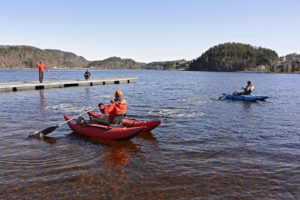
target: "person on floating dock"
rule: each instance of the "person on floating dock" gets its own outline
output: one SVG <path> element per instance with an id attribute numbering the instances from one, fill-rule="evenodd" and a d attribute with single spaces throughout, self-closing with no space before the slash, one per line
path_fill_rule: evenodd
<path id="1" fill-rule="evenodd" d="M 39 64 L 38 63 L 37 67 L 39 71 L 39 82 L 42 83 L 43 82 L 44 72 L 45 70 L 48 71 L 48 68 L 44 65 L 42 59 Z"/>
<path id="2" fill-rule="evenodd" d="M 88 70 L 88 68 L 84 74 L 85 80 L 88 80 L 91 75 L 91 74 Z"/>
<path id="3" fill-rule="evenodd" d="M 109 116 L 109 123 L 116 125 L 120 125 L 122 124 L 122 120 L 125 116 L 127 111 L 128 106 L 127 101 L 123 98 L 123 94 L 122 90 L 117 90 L 115 93 L 115 99 L 111 101 L 110 105 L 106 106 L 103 105 L 105 104 L 99 103 L 98 106 L 100 111 L 104 114 L 108 114 Z"/>

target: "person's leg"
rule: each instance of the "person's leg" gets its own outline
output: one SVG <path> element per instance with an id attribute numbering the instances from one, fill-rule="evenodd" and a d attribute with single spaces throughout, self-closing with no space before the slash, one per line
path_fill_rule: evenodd
<path id="1" fill-rule="evenodd" d="M 88 121 L 88 124 L 96 124 L 105 125 L 109 126 L 110 125 L 108 116 L 103 117 L 105 118 L 99 118 L 95 117 Z"/>
<path id="2" fill-rule="evenodd" d="M 122 123 L 123 115 L 116 115 L 113 119 L 113 120 L 112 124 L 117 125 L 122 125 Z"/>
<path id="3" fill-rule="evenodd" d="M 244 95 L 244 92 L 238 92 L 236 91 L 232 94 L 234 95 L 241 96 L 239 95 Z"/>
<path id="4" fill-rule="evenodd" d="M 39 71 L 39 82 L 42 83 L 43 81 L 43 72 L 41 71 Z"/>

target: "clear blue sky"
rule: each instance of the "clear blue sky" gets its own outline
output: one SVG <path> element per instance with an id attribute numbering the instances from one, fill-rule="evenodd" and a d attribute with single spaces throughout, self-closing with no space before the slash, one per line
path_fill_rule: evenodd
<path id="1" fill-rule="evenodd" d="M 231 42 L 239 42 L 274 49 L 280 56 L 292 53 L 300 53 L 300 0 L 0 0 L 0 45 L 29 45 L 44 49 L 48 48 L 74 52 L 90 60 L 98 60 L 114 56 L 125 58 L 131 58 L 137 61 L 144 62 L 183 59 L 191 60 L 198 57 L 209 48 L 220 43 Z"/>

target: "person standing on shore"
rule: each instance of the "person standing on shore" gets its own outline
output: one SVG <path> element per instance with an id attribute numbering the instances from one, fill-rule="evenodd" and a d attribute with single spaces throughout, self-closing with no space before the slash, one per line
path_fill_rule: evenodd
<path id="1" fill-rule="evenodd" d="M 37 67 L 39 71 L 39 82 L 42 83 L 43 83 L 44 71 L 46 70 L 48 73 L 48 68 L 44 65 L 42 59 L 39 64 L 38 63 Z"/>

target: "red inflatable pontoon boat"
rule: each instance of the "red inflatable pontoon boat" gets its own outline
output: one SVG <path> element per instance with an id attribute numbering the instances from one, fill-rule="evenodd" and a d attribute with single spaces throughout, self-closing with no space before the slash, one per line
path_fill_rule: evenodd
<path id="1" fill-rule="evenodd" d="M 145 126 L 135 127 L 114 127 L 97 124 L 93 124 L 83 125 L 79 123 L 77 119 L 74 119 L 67 123 L 70 128 L 77 134 L 83 136 L 91 137 L 96 138 L 102 138 L 116 140 L 128 140 L 134 137 L 145 130 Z M 71 117 L 65 114 L 64 113 L 64 117 L 66 121 L 72 119 Z"/>
<path id="2" fill-rule="evenodd" d="M 155 128 L 160 125 L 161 122 L 157 120 L 155 121 L 140 121 L 132 119 L 128 119 L 124 118 L 122 121 L 123 125 L 128 128 L 131 127 L 145 127 L 144 131 L 142 132 L 149 132 Z M 88 112 L 87 114 L 91 117 L 101 118 L 105 117 L 103 115 L 93 112 Z"/>

